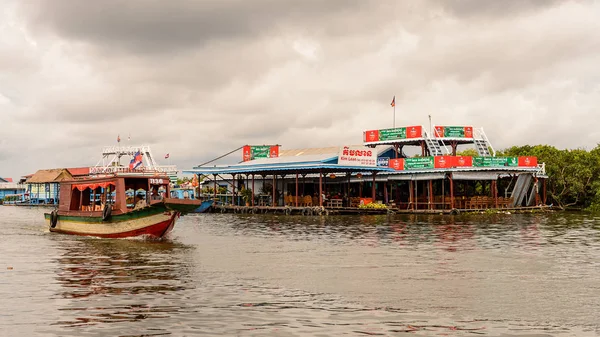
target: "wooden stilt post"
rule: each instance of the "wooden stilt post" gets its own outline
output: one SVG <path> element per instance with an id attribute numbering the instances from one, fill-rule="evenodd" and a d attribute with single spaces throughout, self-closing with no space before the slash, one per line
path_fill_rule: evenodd
<path id="1" fill-rule="evenodd" d="M 538 183 L 538 178 L 536 177 L 534 177 L 534 185 L 535 191 L 534 189 L 535 197 L 535 206 L 538 206 L 540 203 Z"/>
<path id="2" fill-rule="evenodd" d="M 497 180 L 493 180 L 495 181 L 492 181 L 492 191 L 494 199 L 495 208 L 497 209 L 499 205 L 498 204 L 498 195 L 497 184 Z"/>
<path id="3" fill-rule="evenodd" d="M 296 186 L 295 195 L 296 193 L 295 198 L 295 206 L 298 207 L 298 194 L 299 190 L 298 183 L 298 173 L 296 173 L 296 182 L 295 180 L 296 185 L 295 188 Z"/>
<path id="4" fill-rule="evenodd" d="M 323 184 L 322 186 L 323 178 L 323 174 L 322 169 L 319 173 L 319 206 L 322 207 L 323 205 Z"/>
<path id="5" fill-rule="evenodd" d="M 372 172 L 372 199 L 374 203 L 376 200 L 376 185 L 375 187 L 376 172 Z"/>
<path id="6" fill-rule="evenodd" d="M 273 208 L 275 206 L 277 201 L 276 200 L 276 177 L 274 172 L 273 174 L 273 176 L 272 181 L 273 179 L 272 186 L 272 204 Z"/>
<path id="7" fill-rule="evenodd" d="M 449 175 L 450 189 L 450 205 L 451 209 L 453 209 L 455 208 L 454 191 L 454 187 L 453 178 L 452 174 Z"/>
<path id="8" fill-rule="evenodd" d="M 236 205 L 237 207 L 236 187 L 236 175 L 234 174 L 232 175 L 233 179 L 232 189 L 233 201 L 233 205 Z"/>
<path id="9" fill-rule="evenodd" d="M 254 197 L 256 193 L 255 192 L 255 174 L 252 174 L 252 202 L 251 204 L 253 208 L 255 205 Z"/>
<path id="10" fill-rule="evenodd" d="M 409 182 L 409 207 L 410 209 L 414 209 L 413 190 L 413 181 L 412 178 Z"/>
<path id="11" fill-rule="evenodd" d="M 387 182 L 384 182 L 384 203 L 387 204 L 388 204 L 388 187 Z"/>
<path id="12" fill-rule="evenodd" d="M 433 203 L 434 199 L 433 192 L 433 182 L 430 178 L 429 183 L 429 187 L 428 185 L 429 190 L 428 197 L 429 209 L 433 209 Z"/>
<path id="13" fill-rule="evenodd" d="M 359 198 L 362 198 L 363 194 L 362 195 L 363 185 L 362 175 L 359 182 Z"/>
<path id="14" fill-rule="evenodd" d="M 217 195 L 217 183 L 216 178 L 217 180 L 217 175 L 215 174 L 213 174 L 213 189 L 214 189 L 213 193 L 213 197 L 216 201 Z"/>
<path id="15" fill-rule="evenodd" d="M 543 194 L 542 196 L 544 205 L 548 204 L 547 203 L 547 194 L 546 183 L 547 179 L 545 177 L 543 180 L 543 186 L 542 184 L 543 190 Z"/>

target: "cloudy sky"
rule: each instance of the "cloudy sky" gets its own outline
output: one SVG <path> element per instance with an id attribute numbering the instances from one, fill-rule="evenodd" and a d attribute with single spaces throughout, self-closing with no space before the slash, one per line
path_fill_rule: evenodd
<path id="1" fill-rule="evenodd" d="M 64 0 L 32 1 L 2 0 L 0 4 L 0 176 L 17 177 L 44 168 L 96 165 L 103 146 L 116 144 L 117 134 L 124 144 L 131 133 L 131 144 L 149 144 L 160 158 L 167 152 L 180 169 L 188 168 L 246 144 L 281 144 L 283 148 L 319 147 L 361 143 L 363 130 L 391 127 L 393 123 L 392 96 L 396 96 L 396 125 L 428 125 L 428 114 L 437 125 L 471 125 L 484 128 L 496 148 L 527 144 L 550 144 L 561 148 L 594 147 L 600 138 L 600 1 L 502 0 L 445 0 L 409 1 L 329 0 L 86 1 Z M 241 153 L 228 161 L 241 159 Z"/>

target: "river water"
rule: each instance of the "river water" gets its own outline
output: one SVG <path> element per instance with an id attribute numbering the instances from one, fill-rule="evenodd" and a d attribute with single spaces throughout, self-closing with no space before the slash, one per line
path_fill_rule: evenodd
<path id="1" fill-rule="evenodd" d="M 49 232 L 43 220 L 44 209 L 0 206 L 0 336 L 188 336 L 192 335 L 267 336 L 600 336 L 600 219 L 589 215 L 560 213 L 553 214 L 445 216 L 366 216 L 312 217 L 226 214 L 199 214 L 182 217 L 168 238 L 159 242 L 120 239 L 114 240 L 69 236 Z"/>

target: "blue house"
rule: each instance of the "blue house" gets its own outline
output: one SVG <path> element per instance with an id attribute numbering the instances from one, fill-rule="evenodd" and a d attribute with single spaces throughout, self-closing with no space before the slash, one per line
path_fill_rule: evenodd
<path id="1" fill-rule="evenodd" d="M 0 202 L 5 200 L 7 201 L 10 199 L 16 201 L 17 199 L 22 200 L 24 196 L 26 189 L 24 185 L 15 183 L 13 181 L 11 178 L 0 178 Z"/>

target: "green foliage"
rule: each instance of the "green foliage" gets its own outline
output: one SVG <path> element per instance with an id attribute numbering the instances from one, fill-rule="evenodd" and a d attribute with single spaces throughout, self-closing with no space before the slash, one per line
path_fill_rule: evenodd
<path id="1" fill-rule="evenodd" d="M 457 156 L 465 156 L 478 157 L 479 155 L 476 149 L 471 148 L 461 151 L 457 151 Z"/>
<path id="2" fill-rule="evenodd" d="M 590 151 L 583 149 L 567 149 L 561 150 L 549 145 L 524 146 L 514 146 L 497 153 L 497 156 L 536 156 L 539 163 L 545 163 L 546 173 L 549 177 L 547 184 L 547 191 L 550 202 L 562 207 L 574 206 L 587 208 L 591 210 L 600 210 L 600 144 Z"/>
<path id="3" fill-rule="evenodd" d="M 177 181 L 177 185 L 181 185 L 185 183 L 191 182 L 191 179 L 187 177 L 183 177 L 185 178 L 178 178 Z"/>
<path id="4" fill-rule="evenodd" d="M 252 190 L 245 188 L 240 191 L 240 195 L 241 195 L 243 200 L 247 203 L 248 203 L 252 200 L 253 196 Z"/>

